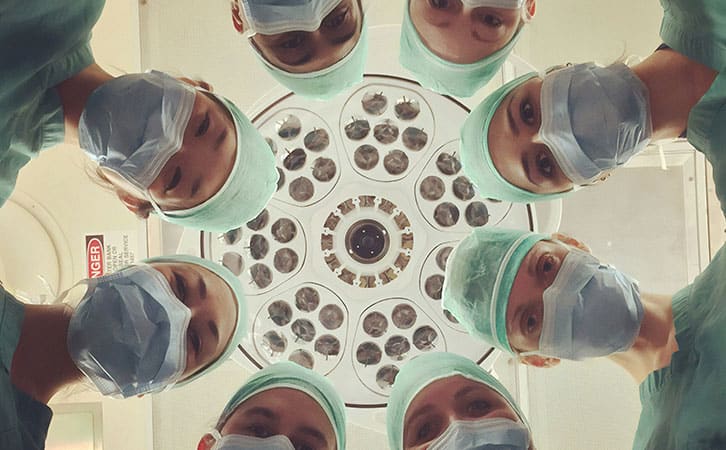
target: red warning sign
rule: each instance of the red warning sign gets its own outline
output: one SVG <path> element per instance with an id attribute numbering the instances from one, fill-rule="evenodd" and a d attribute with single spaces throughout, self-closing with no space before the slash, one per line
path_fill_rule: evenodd
<path id="1" fill-rule="evenodd" d="M 104 235 L 86 235 L 86 241 L 87 273 L 88 278 L 96 278 L 104 275 L 105 271 L 104 240 Z"/>

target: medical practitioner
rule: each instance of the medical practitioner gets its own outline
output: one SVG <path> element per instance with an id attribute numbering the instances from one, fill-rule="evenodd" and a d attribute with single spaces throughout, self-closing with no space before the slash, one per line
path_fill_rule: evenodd
<path id="1" fill-rule="evenodd" d="M 495 76 L 519 39 L 524 27 L 535 16 L 536 0 L 404 0 L 404 17 L 401 31 L 399 60 L 402 66 L 413 74 L 414 78 L 424 87 L 440 93 L 460 97 L 471 97 Z"/>
<path id="2" fill-rule="evenodd" d="M 723 351 L 726 340 L 726 255 L 723 247 L 693 283 L 671 296 L 657 295 L 642 291 L 634 279 L 592 256 L 584 244 L 562 235 L 546 236 L 524 231 L 478 228 L 458 245 L 449 257 L 442 305 L 453 314 L 471 334 L 533 366 L 550 367 L 565 359 L 578 361 L 590 358 L 607 358 L 625 369 L 639 385 L 642 410 L 633 449 L 717 449 L 726 446 L 726 420 L 726 360 Z"/>
<path id="3" fill-rule="evenodd" d="M 362 81 L 368 50 L 367 28 L 365 24 L 362 0 L 232 0 L 232 18 L 236 31 L 248 39 L 254 53 L 270 75 L 287 88 L 301 96 L 321 100 L 332 98 L 345 89 Z"/>
<path id="4" fill-rule="evenodd" d="M 726 63 L 726 3 L 721 1 L 662 0 L 664 15 L 660 35 L 665 44 L 642 62 L 632 67 L 617 63 L 604 67 L 592 63 L 578 64 L 543 75 L 530 73 L 511 81 L 493 93 L 471 113 L 461 131 L 461 159 L 464 170 L 483 196 L 518 202 L 528 202 L 557 198 L 584 186 L 606 179 L 611 171 L 621 166 L 651 142 L 685 136 L 691 144 L 705 155 L 712 165 L 717 194 L 723 206 L 726 184 L 723 153 L 726 148 L 726 132 L 722 125 L 726 120 L 726 79 L 720 74 Z"/>
<path id="5" fill-rule="evenodd" d="M 222 412 L 213 430 L 201 438 L 198 450 L 343 450 L 346 446 L 345 426 L 346 422 L 344 404 L 331 384 L 322 376 L 313 371 L 290 362 L 280 362 L 264 368 L 248 379 L 229 401 Z"/>
<path id="6" fill-rule="evenodd" d="M 20 169 L 44 149 L 63 142 L 79 145 L 95 164 L 98 176 L 131 211 L 144 218 L 154 211 L 164 220 L 188 227 L 222 232 L 239 226 L 259 213 L 276 189 L 277 173 L 273 156 L 264 140 L 240 110 L 226 99 L 202 89 L 203 83 L 189 83 L 159 72 L 126 75 L 116 78 L 95 64 L 89 43 L 92 29 L 103 9 L 104 0 L 55 1 L 41 0 L 11 0 L 0 5 L 0 98 L 0 206 L 11 195 Z"/>
<path id="7" fill-rule="evenodd" d="M 222 266 L 196 257 L 178 255 L 150 259 L 105 276 L 82 281 L 68 292 L 73 293 L 80 289 L 79 301 L 75 308 L 66 303 L 50 305 L 25 305 L 0 286 L 0 447 L 4 450 L 43 449 L 52 416 L 48 403 L 59 390 L 84 381 L 91 383 L 102 395 L 124 398 L 155 393 L 196 380 L 225 362 L 246 334 L 246 301 L 239 279 Z"/>
<path id="8" fill-rule="evenodd" d="M 493 376 L 470 360 L 456 354 L 436 352 L 418 356 L 405 365 L 397 376 L 388 402 L 387 413 L 387 432 L 391 450 L 429 449 L 434 450 L 461 450 L 494 449 L 525 450 L 534 448 L 529 427 L 523 413 L 505 387 Z"/>

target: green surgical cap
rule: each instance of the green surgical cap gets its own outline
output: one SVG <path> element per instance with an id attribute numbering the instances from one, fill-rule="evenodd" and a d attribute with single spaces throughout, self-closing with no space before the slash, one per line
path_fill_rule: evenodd
<path id="1" fill-rule="evenodd" d="M 236 155 L 233 168 L 223 186 L 209 199 L 199 205 L 183 211 L 161 211 L 157 207 L 156 211 L 165 221 L 185 227 L 214 232 L 225 232 L 239 227 L 259 214 L 276 191 L 279 174 L 277 170 L 274 156 L 268 144 L 249 120 L 230 100 L 214 95 L 228 109 L 235 125 L 237 141 Z"/>
<path id="2" fill-rule="evenodd" d="M 403 450 L 403 442 L 405 418 L 408 407 L 417 395 L 433 382 L 453 376 L 460 375 L 470 380 L 481 383 L 493 389 L 503 397 L 519 417 L 523 424 L 529 428 L 528 423 L 522 411 L 506 388 L 495 378 L 489 373 L 469 359 L 452 353 L 435 352 L 421 355 L 413 359 L 404 366 L 396 377 L 387 406 L 387 431 L 390 448 L 394 450 Z"/>
<path id="3" fill-rule="evenodd" d="M 311 370 L 290 362 L 280 362 L 264 368 L 249 378 L 246 382 L 234 395 L 228 402 L 218 420 L 216 426 L 217 430 L 221 430 L 227 420 L 231 416 L 238 406 L 256 394 L 275 388 L 288 388 L 300 391 L 310 396 L 322 407 L 329 419 L 336 435 L 337 449 L 342 450 L 346 449 L 345 429 L 346 421 L 344 404 L 334 388 L 326 378 Z M 296 408 L 295 404 L 289 407 Z"/>
<path id="4" fill-rule="evenodd" d="M 444 309 L 448 310 L 472 336 L 479 338 L 503 351 L 513 354 L 507 338 L 506 323 L 506 312 L 512 285 L 522 261 L 531 248 L 539 241 L 549 237 L 528 231 L 481 227 L 476 229 L 456 246 L 448 259 L 442 297 Z"/>
<path id="5" fill-rule="evenodd" d="M 148 264 L 155 263 L 184 263 L 193 264 L 205 268 L 221 278 L 232 290 L 236 302 L 237 310 L 236 325 L 226 347 L 218 359 L 203 369 L 199 371 L 183 381 L 177 383 L 175 387 L 183 386 L 195 380 L 212 371 L 223 364 L 237 348 L 246 334 L 247 330 L 247 310 L 246 299 L 242 285 L 238 278 L 230 271 L 226 268 L 214 262 L 194 256 L 188 255 L 172 255 L 151 258 L 141 261 Z"/>
<path id="6" fill-rule="evenodd" d="M 438 93 L 460 97 L 469 97 L 491 80 L 503 65 L 519 38 L 523 27 L 520 26 L 508 43 L 503 47 L 490 55 L 474 63 L 464 64 L 453 63 L 442 58 L 432 52 L 423 42 L 410 17 L 410 1 L 406 0 L 400 40 L 400 48 L 399 61 L 404 68 L 410 71 L 422 86 Z"/>
<path id="7" fill-rule="evenodd" d="M 344 90 L 362 81 L 368 52 L 368 37 L 367 24 L 363 21 L 360 37 L 354 47 L 346 56 L 336 63 L 326 68 L 317 71 L 306 73 L 293 73 L 282 70 L 270 63 L 253 44 L 254 53 L 262 62 L 267 71 L 281 84 L 298 95 L 319 100 L 326 100 L 332 98 Z"/>

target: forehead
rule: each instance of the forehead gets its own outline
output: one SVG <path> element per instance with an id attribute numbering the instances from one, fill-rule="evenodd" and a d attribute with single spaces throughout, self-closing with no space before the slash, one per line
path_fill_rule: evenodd
<path id="1" fill-rule="evenodd" d="M 294 423 L 295 427 L 308 427 L 317 429 L 323 432 L 330 444 L 335 442 L 335 433 L 332 423 L 322 407 L 313 397 L 299 390 L 285 387 L 277 387 L 255 394 L 240 404 L 228 418 L 222 430 L 226 433 L 234 433 L 235 425 L 243 423 L 248 419 L 247 413 L 256 408 L 265 408 L 271 410 L 274 415 L 271 420 L 281 422 Z"/>

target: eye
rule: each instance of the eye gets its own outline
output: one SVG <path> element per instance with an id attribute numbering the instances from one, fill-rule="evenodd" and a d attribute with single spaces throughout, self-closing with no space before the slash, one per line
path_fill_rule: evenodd
<path id="1" fill-rule="evenodd" d="M 555 164 L 551 157 L 546 152 L 542 152 L 537 155 L 535 162 L 538 170 L 543 177 L 548 178 L 553 177 L 555 169 L 554 166 Z"/>
<path id="2" fill-rule="evenodd" d="M 556 257 L 550 253 L 545 253 L 547 254 L 542 255 L 539 261 L 539 272 L 545 275 L 549 275 L 553 273 L 556 267 L 557 261 Z"/>
<path id="3" fill-rule="evenodd" d="M 290 38 L 283 41 L 279 46 L 284 49 L 294 49 L 298 48 L 303 44 L 304 40 L 302 34 L 295 34 Z"/>
<path id="4" fill-rule="evenodd" d="M 485 401 L 479 400 L 475 400 L 466 405 L 466 411 L 470 418 L 471 417 L 481 417 L 485 415 L 490 409 L 490 405 Z"/>
<path id="5" fill-rule="evenodd" d="M 495 28 L 502 26 L 502 22 L 500 18 L 494 15 L 490 14 L 483 14 L 480 18 L 481 22 L 488 26 Z"/>
<path id="6" fill-rule="evenodd" d="M 196 332 L 196 331 L 191 328 L 189 328 L 188 333 L 188 337 L 194 351 L 195 355 L 199 355 L 200 354 L 202 345 L 201 344 L 201 340 L 199 336 Z"/>
<path id="7" fill-rule="evenodd" d="M 294 446 L 295 450 L 315 450 L 315 448 L 314 446 L 307 443 L 295 443 Z"/>
<path id="8" fill-rule="evenodd" d="M 450 1 L 448 0 L 429 0 L 429 4 L 434 8 L 439 9 L 445 9 L 449 7 L 450 5 Z"/>
<path id="9" fill-rule="evenodd" d="M 528 314 L 526 317 L 525 329 L 528 335 L 532 333 L 536 330 L 538 323 L 538 319 L 536 315 L 532 313 L 533 314 Z"/>
<path id="10" fill-rule="evenodd" d="M 186 280 L 181 276 L 178 273 L 174 272 L 174 287 L 175 293 L 178 297 L 180 301 L 184 302 L 186 298 Z"/>
<path id="11" fill-rule="evenodd" d="M 529 101 L 526 99 L 520 103 L 520 113 L 521 119 L 525 124 L 530 125 L 534 125 L 535 121 L 535 112 L 533 107 Z"/>
<path id="12" fill-rule="evenodd" d="M 267 438 L 273 436 L 272 430 L 263 424 L 251 424 L 246 429 L 249 435 L 260 438 Z"/>
<path id="13" fill-rule="evenodd" d="M 429 441 L 437 436 L 437 429 L 436 424 L 432 421 L 427 421 L 420 425 L 416 432 L 416 436 L 415 440 L 416 444 L 418 444 Z"/>
<path id="14" fill-rule="evenodd" d="M 210 121 L 209 113 L 207 111 L 204 118 L 200 124 L 195 134 L 195 137 L 199 137 L 205 135 L 208 129 L 209 129 Z"/>
<path id="15" fill-rule="evenodd" d="M 332 17 L 329 16 L 323 21 L 322 25 L 327 28 L 336 28 L 340 26 L 344 23 L 347 16 L 348 16 L 350 9 L 346 8 L 341 12 Z"/>

